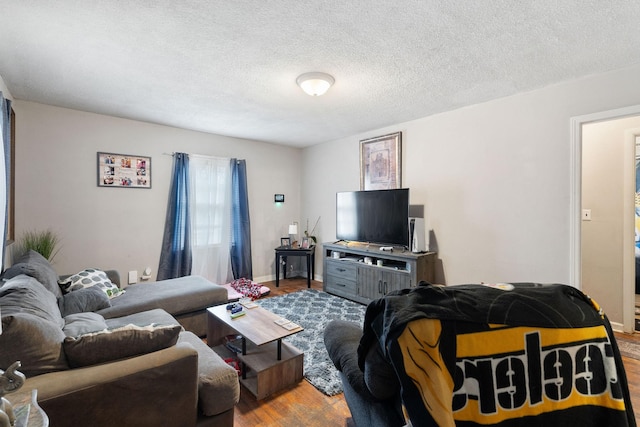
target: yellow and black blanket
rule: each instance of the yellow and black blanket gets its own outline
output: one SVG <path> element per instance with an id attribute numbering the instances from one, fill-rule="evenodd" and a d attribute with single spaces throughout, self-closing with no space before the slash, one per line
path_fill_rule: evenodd
<path id="1" fill-rule="evenodd" d="M 442 287 L 423 283 L 416 288 L 393 293 L 371 303 L 366 311 L 363 336 L 358 351 L 361 370 L 369 347 L 379 344 L 398 377 L 404 409 L 414 426 L 497 426 L 501 427 L 556 426 L 636 426 L 623 365 L 609 322 L 596 304 L 577 289 L 563 285 L 543 285 L 528 283 L 489 285 L 465 285 Z"/>

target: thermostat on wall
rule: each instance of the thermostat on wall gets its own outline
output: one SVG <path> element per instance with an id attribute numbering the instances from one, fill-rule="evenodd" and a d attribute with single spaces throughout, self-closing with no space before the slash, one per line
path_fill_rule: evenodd
<path id="1" fill-rule="evenodd" d="M 285 201 L 284 194 L 275 194 L 274 197 L 274 202 L 279 203 L 283 203 Z"/>

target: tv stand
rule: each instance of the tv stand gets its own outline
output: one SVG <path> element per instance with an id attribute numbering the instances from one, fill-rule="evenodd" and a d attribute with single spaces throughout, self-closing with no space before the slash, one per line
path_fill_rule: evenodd
<path id="1" fill-rule="evenodd" d="M 393 250 L 380 250 L 384 245 L 355 242 L 338 241 L 323 244 L 323 288 L 326 292 L 365 304 L 373 300 L 381 297 L 394 290 L 413 287 L 422 280 L 430 282 L 434 281 L 435 252 L 413 253 L 402 247 L 393 247 Z"/>

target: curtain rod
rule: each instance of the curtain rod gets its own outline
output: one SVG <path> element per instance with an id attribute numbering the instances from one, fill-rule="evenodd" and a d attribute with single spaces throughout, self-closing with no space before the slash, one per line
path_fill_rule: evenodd
<path id="1" fill-rule="evenodd" d="M 222 157 L 209 155 L 200 154 L 188 153 L 184 153 L 190 156 L 197 157 L 214 159 L 219 160 L 230 160 L 231 158 Z M 164 152 L 163 155 L 174 156 L 172 155 L 176 154 L 175 152 L 167 153 L 169 152 Z"/>

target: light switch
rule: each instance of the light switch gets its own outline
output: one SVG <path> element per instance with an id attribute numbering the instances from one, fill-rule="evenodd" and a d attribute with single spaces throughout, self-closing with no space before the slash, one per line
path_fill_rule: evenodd
<path id="1" fill-rule="evenodd" d="M 138 274 L 137 270 L 132 270 L 134 271 L 129 271 L 128 276 L 128 284 L 133 284 L 137 283 L 138 279 Z"/>

